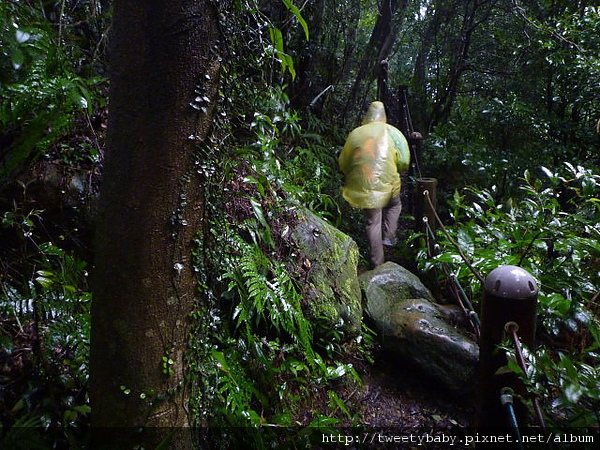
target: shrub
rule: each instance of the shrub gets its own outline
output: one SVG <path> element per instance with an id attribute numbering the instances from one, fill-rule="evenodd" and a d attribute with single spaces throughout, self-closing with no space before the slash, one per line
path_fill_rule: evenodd
<path id="1" fill-rule="evenodd" d="M 600 207 L 599 188 L 600 176 L 585 168 L 566 163 L 564 169 L 554 172 L 543 167 L 539 178 L 526 171 L 521 180 L 520 195 L 498 204 L 495 189 L 466 188 L 462 192 L 456 191 L 449 204 L 450 214 L 456 223 L 448 232 L 472 263 L 475 269 L 484 275 L 500 265 L 517 265 L 528 271 L 539 281 L 539 315 L 538 340 L 544 347 L 530 355 L 531 372 L 527 381 L 533 392 L 545 399 L 546 413 L 554 425 L 590 426 L 598 423 L 597 411 L 600 399 L 600 387 L 597 382 L 597 367 L 600 360 L 600 329 L 598 317 L 600 242 Z M 469 291 L 474 303 L 481 297 L 481 284 L 471 271 L 462 262 L 459 252 L 444 235 L 439 233 L 442 252 L 431 259 L 426 259 L 424 249 L 420 253 L 420 267 L 425 271 L 446 264 L 453 268 L 453 273 Z"/>

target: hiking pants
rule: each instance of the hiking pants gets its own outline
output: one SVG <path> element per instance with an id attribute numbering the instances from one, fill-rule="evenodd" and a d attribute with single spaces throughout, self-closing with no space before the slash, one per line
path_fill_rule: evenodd
<path id="1" fill-rule="evenodd" d="M 400 196 L 399 196 L 392 198 L 385 208 L 373 209 L 365 209 L 366 223 L 366 232 L 370 248 L 370 259 L 373 265 L 376 267 L 384 263 L 384 258 L 383 241 L 396 242 L 396 233 L 398 226 L 398 221 L 402 207 Z"/>

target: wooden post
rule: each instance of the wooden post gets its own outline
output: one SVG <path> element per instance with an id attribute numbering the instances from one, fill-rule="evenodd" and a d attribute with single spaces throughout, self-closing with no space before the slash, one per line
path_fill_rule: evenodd
<path id="1" fill-rule="evenodd" d="M 503 428 L 503 433 L 510 432 L 511 424 L 501 400 L 503 388 L 510 388 L 517 394 L 514 398 L 514 411 L 519 427 L 528 426 L 527 409 L 520 399 L 528 397 L 525 386 L 514 373 L 502 370 L 498 371 L 507 365 L 506 352 L 498 351 L 498 347 L 509 335 L 510 330 L 518 327 L 518 333 L 521 343 L 533 350 L 535 337 L 537 297 L 538 291 L 537 283 L 531 274 L 517 266 L 499 266 L 486 277 L 484 285 L 484 296 L 481 307 L 480 366 L 480 378 L 478 410 L 476 427 L 485 428 Z"/>
<path id="2" fill-rule="evenodd" d="M 433 232 L 436 228 L 436 216 L 435 209 L 437 205 L 437 184 L 438 180 L 434 178 L 418 178 L 416 182 L 414 201 L 415 231 L 428 234 L 430 228 Z M 428 254 L 432 256 L 434 248 L 434 240 L 432 235 L 425 239 L 427 243 Z M 424 218 L 428 219 L 426 224 Z"/>
<path id="3" fill-rule="evenodd" d="M 415 206 L 415 230 L 419 232 L 427 232 L 423 219 L 425 217 L 427 218 L 427 222 L 432 230 L 436 230 L 436 220 L 435 209 L 437 205 L 437 186 L 438 180 L 435 178 L 418 178 L 416 181 Z"/>

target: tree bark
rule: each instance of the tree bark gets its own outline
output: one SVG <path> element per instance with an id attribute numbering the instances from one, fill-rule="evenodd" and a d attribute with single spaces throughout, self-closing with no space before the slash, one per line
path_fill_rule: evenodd
<path id="1" fill-rule="evenodd" d="M 192 263 L 194 240 L 202 222 L 203 191 L 200 178 L 195 169 L 197 143 L 209 134 L 217 91 L 219 62 L 216 45 L 219 39 L 218 14 L 213 3 L 207 0 L 138 1 L 134 0 L 115 0 L 114 7 L 110 60 L 111 91 L 107 144 L 97 224 L 95 269 L 93 275 L 93 287 L 90 377 L 90 401 L 92 409 L 93 443 L 94 448 L 132 448 L 136 443 L 151 449 L 171 436 L 172 428 L 188 426 L 184 357 L 189 333 L 188 316 L 197 301 L 197 282 Z M 191 448 L 189 433 L 177 433 L 170 448 Z"/>
<path id="2" fill-rule="evenodd" d="M 429 124 L 429 114 L 427 114 L 429 100 L 428 83 L 427 79 L 430 54 L 435 43 L 436 36 L 444 20 L 449 20 L 448 16 L 454 7 L 448 3 L 438 1 L 428 5 L 426 16 L 430 17 L 420 42 L 420 47 L 418 52 L 416 58 L 411 86 L 412 101 L 415 106 L 413 113 L 414 122 L 417 124 L 415 128 L 426 132 Z"/>
<path id="3" fill-rule="evenodd" d="M 357 75 L 345 107 L 346 114 L 351 111 L 360 110 L 364 109 L 356 103 L 360 103 L 358 99 L 360 95 L 363 85 L 371 83 L 377 76 L 381 61 L 387 58 L 394 44 L 397 34 L 402 22 L 403 14 L 408 2 L 405 0 L 382 0 L 379 9 L 379 14 L 369 41 L 363 55 Z"/>
<path id="4" fill-rule="evenodd" d="M 481 24 L 487 21 L 497 2 L 496 0 L 471 0 L 467 1 L 447 0 L 437 0 L 430 5 L 428 11 L 433 10 L 433 14 L 426 27 L 416 59 L 412 82 L 412 95 L 415 106 L 413 116 L 418 129 L 428 134 L 437 124 L 447 121 L 457 96 L 462 77 L 469 66 L 469 61 L 473 35 Z M 431 91 L 429 78 L 435 78 L 439 87 L 435 92 Z"/>

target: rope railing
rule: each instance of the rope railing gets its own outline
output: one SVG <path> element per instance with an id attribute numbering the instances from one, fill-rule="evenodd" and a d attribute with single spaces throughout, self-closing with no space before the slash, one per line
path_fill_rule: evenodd
<path id="1" fill-rule="evenodd" d="M 429 191 L 425 190 L 423 194 L 426 199 L 431 210 L 435 217 L 436 221 L 440 227 L 442 231 L 451 244 L 455 247 L 464 263 L 479 281 L 483 285 L 485 281 L 482 275 L 476 270 L 472 264 L 468 259 L 457 242 L 454 240 L 444 225 L 435 208 L 430 198 Z"/>
<path id="2" fill-rule="evenodd" d="M 446 263 L 442 263 L 441 266 L 445 276 L 450 282 L 450 289 L 465 317 L 469 322 L 478 339 L 480 335 L 480 323 L 479 318 L 465 292 L 457 277 L 451 273 L 450 266 Z M 430 226 L 428 217 L 423 217 L 422 219 L 426 230 L 428 255 L 430 257 L 436 256 L 433 251 L 439 249 L 439 245 L 435 242 L 436 238 L 434 230 Z M 430 201 L 430 208 L 434 213 L 437 221 L 440 219 Z M 429 199 L 428 192 L 426 189 L 424 196 Z M 436 244 L 431 245 L 431 242 Z"/>
<path id="3" fill-rule="evenodd" d="M 437 213 L 435 206 L 437 180 L 433 178 L 423 178 L 420 161 L 423 141 L 422 136 L 414 130 L 408 102 L 408 87 L 402 86 L 399 92 L 402 102 L 402 132 L 406 135 L 410 145 L 413 159 L 412 174 L 417 177 L 416 190 L 423 193 L 424 202 L 416 195 L 415 214 L 417 227 L 424 232 L 429 258 L 433 257 L 439 250 L 434 229 L 437 224 L 448 240 L 456 249 L 462 260 L 481 285 L 484 295 L 480 307 L 481 321 L 458 279 L 452 272 L 448 263 L 441 263 L 444 274 L 449 281 L 450 289 L 458 304 L 475 330 L 480 345 L 480 395 L 477 422 L 482 426 L 497 426 L 503 415 L 509 414 L 508 421 L 519 436 L 518 420 L 527 421 L 520 395 L 513 399 L 513 387 L 520 393 L 525 390 L 523 383 L 519 384 L 518 378 L 514 375 L 508 378 L 511 384 L 505 385 L 506 377 L 498 374 L 500 368 L 506 365 L 506 356 L 497 351 L 501 345 L 502 325 L 513 323 L 504 331 L 511 336 L 519 364 L 526 375 L 527 371 L 516 324 L 521 323 L 520 337 L 524 345 L 533 348 L 535 331 L 537 296 L 537 284 L 531 275 L 518 266 L 502 266 L 494 270 L 484 278 L 469 260 L 458 243 L 453 239 Z M 378 89 L 383 101 L 391 100 L 387 83 L 387 61 L 382 61 Z M 545 426 L 538 399 L 534 397 L 533 402 L 538 422 L 545 430 Z M 523 449 L 520 437 L 516 448 Z M 423 223 L 419 220 L 423 214 Z"/>
<path id="4" fill-rule="evenodd" d="M 514 430 L 515 438 L 519 436 L 519 420 L 524 423 L 528 421 L 527 408 L 523 398 L 529 398 L 532 403 L 536 421 L 545 432 L 546 428 L 539 397 L 527 392 L 525 383 L 515 375 L 498 370 L 507 364 L 506 355 L 497 351 L 502 344 L 503 336 L 508 336 L 513 346 L 518 365 L 526 376 L 529 376 L 521 342 L 532 349 L 535 333 L 537 294 L 537 282 L 529 273 L 517 266 L 501 266 L 494 270 L 485 278 L 477 270 L 445 226 L 437 212 L 430 191 L 425 188 L 422 192 L 424 203 L 422 207 L 422 225 L 427 247 L 427 256 L 432 258 L 440 254 L 440 248 L 434 228 L 436 226 L 456 250 L 461 260 L 482 286 L 484 297 L 481 303 L 480 319 L 464 289 L 448 263 L 442 261 L 440 266 L 448 282 L 451 293 L 475 332 L 480 346 L 480 390 L 477 426 L 493 426 L 504 423 Z M 523 448 L 519 437 L 516 448 Z M 433 199 L 436 196 L 434 183 Z M 520 395 L 513 397 L 515 390 Z M 517 323 L 521 324 L 521 332 Z"/>
<path id="5" fill-rule="evenodd" d="M 505 324 L 505 330 L 511 340 L 515 353 L 518 365 L 527 377 L 528 370 L 520 340 L 517 333 L 519 329 L 518 323 L 511 321 Z M 546 430 L 546 424 L 542 412 L 539 397 L 535 396 L 532 399 L 534 410 L 538 423 L 542 429 Z"/>

